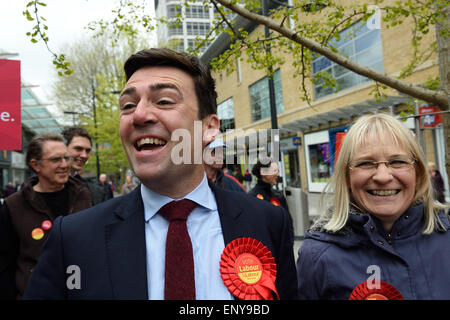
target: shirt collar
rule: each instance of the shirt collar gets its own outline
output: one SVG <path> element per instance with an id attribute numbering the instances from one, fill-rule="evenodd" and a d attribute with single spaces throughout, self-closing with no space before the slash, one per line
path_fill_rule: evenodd
<path id="1" fill-rule="evenodd" d="M 159 194 L 148 188 L 142 184 L 141 187 L 141 194 L 143 201 L 144 205 L 145 217 L 145 221 L 148 222 L 158 212 L 161 207 L 170 202 L 175 200 L 188 199 L 193 201 L 197 203 L 198 205 L 208 209 L 208 213 L 213 210 L 217 210 L 217 204 L 214 197 L 213 193 L 209 186 L 207 180 L 205 173 L 203 178 L 199 185 L 192 191 L 184 197 L 179 199 L 174 199 L 164 195 Z"/>

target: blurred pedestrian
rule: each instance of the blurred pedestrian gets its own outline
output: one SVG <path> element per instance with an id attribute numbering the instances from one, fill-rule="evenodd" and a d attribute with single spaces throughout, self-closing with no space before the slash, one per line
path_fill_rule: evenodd
<path id="1" fill-rule="evenodd" d="M 225 145 L 222 139 L 217 139 L 213 141 L 206 147 L 204 167 L 206 172 L 207 178 L 212 181 L 215 185 L 228 190 L 247 193 L 245 189 L 242 185 L 235 177 L 223 171 L 224 162 L 224 158 L 223 154 Z"/>
<path id="2" fill-rule="evenodd" d="M 280 176 L 277 161 L 270 158 L 265 158 L 257 160 L 259 161 L 253 166 L 252 171 L 253 175 L 257 178 L 257 184 L 250 190 L 248 194 L 262 200 L 269 202 L 274 205 L 283 207 L 288 212 L 291 225 L 289 232 L 290 232 L 290 237 L 294 237 L 293 220 L 288 207 L 287 202 L 282 190 L 275 190 L 273 187 L 277 185 Z"/>
<path id="3" fill-rule="evenodd" d="M 4 191 L 4 196 L 5 198 L 9 196 L 17 191 L 16 187 L 14 186 L 12 182 L 8 182 L 8 183 L 5 188 Z"/>
<path id="4" fill-rule="evenodd" d="M 99 177 L 99 183 L 98 185 L 104 189 L 105 195 L 106 200 L 112 199 L 114 197 L 113 192 L 113 188 L 111 184 L 110 182 L 109 184 L 108 178 L 106 174 L 102 173 Z"/>
<path id="5" fill-rule="evenodd" d="M 444 191 L 445 193 L 444 181 L 441 174 L 437 169 L 435 163 L 431 162 L 428 162 L 428 168 L 434 192 L 435 198 L 435 199 L 441 203 L 445 203 L 445 196 Z"/>
<path id="6" fill-rule="evenodd" d="M 248 168 L 245 172 L 244 176 L 245 186 L 247 191 L 250 191 L 252 187 L 251 188 L 252 180 L 252 175 L 249 171 Z"/>
<path id="7" fill-rule="evenodd" d="M 238 167 L 236 167 L 234 172 L 234 176 L 238 181 L 241 185 L 242 184 L 244 183 L 244 176 L 242 174 L 241 169 L 238 165 Z"/>
<path id="8" fill-rule="evenodd" d="M 28 165 L 36 175 L 25 182 L 23 188 L 19 191 L 6 198 L 0 213 L 0 297 L 10 299 L 21 298 L 40 255 L 42 249 L 52 227 L 54 220 L 59 216 L 64 216 L 90 207 L 90 196 L 87 188 L 77 180 L 69 176 L 71 159 L 67 151 L 64 139 L 59 133 L 42 133 L 37 135 L 31 140 L 27 150 L 26 159 Z"/>
<path id="9" fill-rule="evenodd" d="M 297 266 L 300 299 L 366 300 L 411 299 L 429 300 L 434 299 L 450 300 L 450 270 L 446 266 L 450 265 L 450 219 L 444 212 L 445 206 L 433 201 L 433 192 L 422 151 L 409 129 L 392 115 L 380 114 L 362 116 L 353 124 L 343 141 L 333 175 L 325 190 L 332 198 L 319 219 L 308 231 L 299 252 Z"/>
<path id="10" fill-rule="evenodd" d="M 214 140 L 219 129 L 214 81 L 207 66 L 194 56 L 164 48 L 153 48 L 133 54 L 125 63 L 126 85 L 120 96 L 120 136 L 133 172 L 142 183 L 131 192 L 72 216 L 58 218 L 26 292 L 26 298 L 34 299 L 233 299 L 232 293 L 243 299 L 251 291 L 250 297 L 293 299 L 297 295 L 293 240 L 285 235 L 290 223 L 284 210 L 240 193 L 221 189 L 208 181 L 202 161 L 194 161 L 196 152 L 201 156 L 207 144 Z M 235 290 L 229 280 L 236 268 L 221 268 L 221 256 L 229 261 L 235 259 L 227 250 L 238 246 L 247 253 L 239 264 L 264 269 L 255 273 L 260 283 L 244 283 Z M 67 286 L 67 267 L 77 265 L 81 271 L 80 288 L 70 290 Z M 189 156 L 186 161 L 179 162 L 178 151 Z M 242 247 L 241 239 L 248 244 Z M 173 138 L 182 133 L 179 140 Z M 252 271 L 248 277 L 255 277 Z"/>
<path id="11" fill-rule="evenodd" d="M 122 186 L 121 195 L 124 195 L 131 192 L 132 191 L 137 187 L 137 184 L 134 183 L 131 176 L 127 175 L 126 177 L 126 181 Z"/>
<path id="12" fill-rule="evenodd" d="M 275 205 L 284 207 L 289 213 L 288 206 L 286 200 L 282 191 L 276 190 L 272 187 L 277 185 L 279 176 L 280 176 L 277 162 L 269 158 L 259 160 L 252 169 L 253 176 L 254 174 L 257 179 L 257 184 L 250 190 L 249 194 L 260 199 L 267 201 Z"/>
<path id="13" fill-rule="evenodd" d="M 71 176 L 86 184 L 86 185 L 90 192 L 93 206 L 107 200 L 105 191 L 95 183 L 89 181 L 81 176 L 84 166 L 88 160 L 92 149 L 92 139 L 87 130 L 81 127 L 68 127 L 63 130 L 62 134 L 66 141 L 68 152 L 72 158 L 71 167 Z"/>

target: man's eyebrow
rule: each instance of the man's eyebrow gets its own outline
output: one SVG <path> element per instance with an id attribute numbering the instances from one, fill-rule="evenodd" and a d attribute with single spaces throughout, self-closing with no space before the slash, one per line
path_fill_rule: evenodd
<path id="1" fill-rule="evenodd" d="M 149 89 L 152 91 L 157 91 L 165 89 L 172 89 L 176 91 L 181 95 L 182 95 L 181 91 L 180 90 L 177 86 L 174 85 L 169 83 L 157 83 L 149 86 Z M 121 92 L 120 97 L 120 98 L 125 95 L 132 95 L 136 93 L 136 88 L 134 87 L 128 87 Z"/>
<path id="2" fill-rule="evenodd" d="M 129 87 L 125 89 L 121 92 L 120 97 L 124 96 L 125 95 L 130 95 L 135 93 L 136 92 L 136 88 L 134 87 Z"/>
<path id="3" fill-rule="evenodd" d="M 183 95 L 182 94 L 179 88 L 173 84 L 169 83 L 157 83 L 149 86 L 149 89 L 153 91 L 157 91 L 165 89 L 172 89 L 176 91 L 181 95 Z"/>

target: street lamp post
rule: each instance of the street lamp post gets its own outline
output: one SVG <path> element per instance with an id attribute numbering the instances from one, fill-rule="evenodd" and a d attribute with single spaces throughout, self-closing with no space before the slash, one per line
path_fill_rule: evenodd
<path id="1" fill-rule="evenodd" d="M 280 161 L 281 153 L 276 151 L 279 146 L 279 138 L 278 125 L 276 104 L 275 97 L 275 91 L 273 75 L 273 69 L 271 65 L 268 68 L 270 75 L 268 78 L 269 93 L 269 97 L 271 117 L 271 123 L 272 131 L 271 138 L 272 152 L 271 156 L 275 155 L 272 153 L 278 154 L 278 158 L 277 161 Z M 261 0 L 262 8 L 262 12 L 264 16 L 267 16 L 268 14 L 267 0 Z M 270 54 L 271 50 L 270 42 L 267 42 L 265 49 L 266 53 Z M 269 28 L 265 25 L 265 37 L 267 40 L 270 36 Z"/>
<path id="2" fill-rule="evenodd" d="M 101 171 L 100 170 L 99 149 L 98 146 L 98 142 L 97 123 L 96 104 L 96 97 L 95 90 L 94 79 L 92 79 L 92 101 L 93 109 L 94 121 L 95 137 L 96 159 L 97 178 L 97 180 L 99 176 Z"/>

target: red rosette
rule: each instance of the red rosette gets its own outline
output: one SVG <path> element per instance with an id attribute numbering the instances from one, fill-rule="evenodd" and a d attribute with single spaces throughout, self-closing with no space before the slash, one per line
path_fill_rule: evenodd
<path id="1" fill-rule="evenodd" d="M 268 248 L 259 241 L 255 239 L 242 237 L 234 240 L 226 246 L 221 256 L 220 267 L 220 273 L 225 285 L 234 296 L 242 300 L 274 300 L 273 292 L 279 301 L 279 296 L 275 286 L 276 274 L 277 273 L 275 260 Z"/>
<path id="2" fill-rule="evenodd" d="M 281 206 L 281 203 L 278 198 L 274 197 L 273 196 L 270 200 L 270 203 L 276 206 Z"/>
<path id="3" fill-rule="evenodd" d="M 395 287 L 388 283 L 384 281 L 380 281 L 380 285 L 379 288 L 369 288 L 367 285 L 367 281 L 361 283 L 354 289 L 350 295 L 349 300 L 404 300 L 401 294 Z"/>

